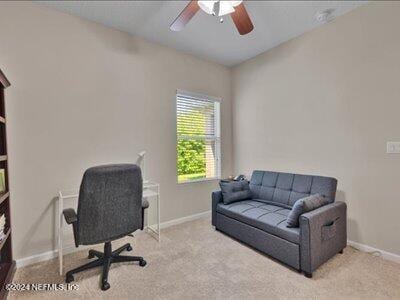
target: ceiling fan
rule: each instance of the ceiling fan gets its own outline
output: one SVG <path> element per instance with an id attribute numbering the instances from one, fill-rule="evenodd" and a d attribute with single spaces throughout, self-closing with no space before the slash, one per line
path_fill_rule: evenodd
<path id="1" fill-rule="evenodd" d="M 220 22 L 223 23 L 223 16 L 230 14 L 235 25 L 241 36 L 250 33 L 254 27 L 244 5 L 243 0 L 191 0 L 170 26 L 170 29 L 174 31 L 181 31 L 185 26 L 197 12 L 200 8 L 201 9 L 208 14 L 218 17 Z"/>

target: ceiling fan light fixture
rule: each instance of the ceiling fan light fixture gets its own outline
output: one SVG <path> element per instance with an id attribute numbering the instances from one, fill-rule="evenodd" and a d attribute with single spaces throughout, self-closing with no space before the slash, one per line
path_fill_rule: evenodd
<path id="1" fill-rule="evenodd" d="M 233 7 L 235 7 L 239 5 L 244 1 L 242 0 L 231 0 L 233 1 L 229 1 Z"/>
<path id="2" fill-rule="evenodd" d="M 220 17 L 234 12 L 235 10 L 231 2 L 233 1 L 228 1 L 222 0 L 220 1 L 219 2 L 219 15 Z"/>
<path id="3" fill-rule="evenodd" d="M 208 14 L 213 15 L 217 13 L 219 17 L 229 14 L 233 13 L 235 11 L 235 7 L 239 5 L 244 1 L 242 0 L 197 0 L 198 4 L 201 9 Z M 217 3 L 218 7 L 216 9 L 216 5 Z"/>
<path id="4" fill-rule="evenodd" d="M 216 2 L 219 2 L 216 0 L 198 0 L 198 4 L 201 9 L 208 14 L 213 14 L 214 10 L 214 6 Z"/>

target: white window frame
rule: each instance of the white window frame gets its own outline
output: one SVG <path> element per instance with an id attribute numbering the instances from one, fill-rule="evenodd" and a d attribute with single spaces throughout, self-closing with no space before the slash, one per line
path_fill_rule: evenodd
<path id="1" fill-rule="evenodd" d="M 217 180 L 221 179 L 221 116 L 221 98 L 206 95 L 177 89 L 174 102 L 175 106 L 175 119 L 176 141 L 176 145 L 177 145 L 179 138 L 183 138 L 186 136 L 179 136 L 177 130 L 178 126 L 177 121 L 177 103 L 178 97 L 182 97 L 191 98 L 198 100 L 209 101 L 215 103 L 215 114 L 214 123 L 215 135 L 211 140 L 215 141 L 216 159 L 215 157 L 216 169 L 216 176 L 208 178 L 196 179 L 192 180 L 180 181 L 178 180 L 177 155 L 178 155 L 177 150 L 175 150 L 176 160 L 175 164 L 176 168 L 176 180 L 178 184 L 184 184 Z M 190 136 L 191 140 L 195 137 Z"/>

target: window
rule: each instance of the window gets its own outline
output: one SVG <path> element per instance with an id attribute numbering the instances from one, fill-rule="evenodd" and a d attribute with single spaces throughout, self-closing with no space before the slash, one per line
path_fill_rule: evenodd
<path id="1" fill-rule="evenodd" d="M 176 97 L 177 139 L 177 178 L 179 183 L 212 179 L 220 177 L 220 101 L 211 97 L 179 91 L 178 90 Z"/>

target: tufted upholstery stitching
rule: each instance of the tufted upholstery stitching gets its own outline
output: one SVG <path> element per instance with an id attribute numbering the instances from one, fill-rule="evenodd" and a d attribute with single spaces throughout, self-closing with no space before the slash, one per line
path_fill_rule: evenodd
<path id="1" fill-rule="evenodd" d="M 280 222 L 275 225 L 278 226 L 283 222 L 286 222 L 286 219 L 285 219 Z"/>
<path id="2" fill-rule="evenodd" d="M 262 171 L 254 171 L 250 183 L 250 188 L 253 195 L 253 199 L 270 202 L 285 207 L 292 207 L 295 202 L 299 199 L 310 195 L 314 193 L 319 193 L 325 196 L 331 204 L 334 200 L 336 191 L 337 180 L 333 178 L 320 176 L 285 173 Z"/>
<path id="3" fill-rule="evenodd" d="M 265 215 L 272 213 L 272 211 L 269 211 L 257 217 L 257 219 L 258 219 Z"/>
<path id="4" fill-rule="evenodd" d="M 241 212 L 244 213 L 252 209 L 255 209 L 252 207 L 247 209 L 243 211 Z"/>
<path id="5" fill-rule="evenodd" d="M 296 176 L 294 174 L 293 178 L 290 190 L 293 191 L 294 180 Z"/>
<path id="6" fill-rule="evenodd" d="M 261 209 L 266 211 L 266 213 L 259 216 L 258 218 L 259 218 L 266 214 L 270 213 L 274 213 L 287 217 L 287 215 L 278 212 L 286 209 L 284 208 L 275 207 L 277 208 L 275 209 L 267 208 L 265 204 L 264 203 L 260 203 L 260 206 L 254 206 L 250 203 L 242 203 L 247 201 L 239 201 L 241 202 L 236 202 L 232 204 L 224 205 L 225 207 L 229 209 L 235 206 L 243 205 L 247 205 L 252 206 L 254 207 L 249 207 L 239 212 L 242 213 L 242 214 L 249 211 L 249 210 L 257 208 L 257 209 Z M 272 206 L 274 205 L 270 205 L 268 206 Z"/>
<path id="7" fill-rule="evenodd" d="M 273 206 L 275 205 L 264 205 L 257 207 L 265 210 L 270 211 L 276 212 L 275 211 L 279 210 L 279 207 L 274 206 L 276 207 L 274 208 L 268 208 Z"/>
<path id="8" fill-rule="evenodd" d="M 245 204 L 250 205 L 256 207 L 263 206 L 264 204 L 265 203 L 254 201 L 245 200 L 243 201 L 235 202 L 231 204 L 229 204 L 229 208 L 234 206 L 237 205 L 241 205 Z M 259 203 L 259 206 L 255 206 L 256 204 L 254 203 Z"/>
<path id="9" fill-rule="evenodd" d="M 284 210 L 286 209 L 281 209 L 277 211 L 274 212 L 281 215 L 287 217 L 287 215 L 280 213 L 279 212 L 283 210 Z"/>
<path id="10" fill-rule="evenodd" d="M 264 205 L 264 203 L 258 202 L 257 204 L 253 202 L 249 202 L 251 203 L 245 203 L 254 207 L 260 207 Z"/>
<path id="11" fill-rule="evenodd" d="M 260 203 L 261 205 L 257 207 L 252 205 L 258 205 L 256 201 L 247 203 L 250 200 L 245 200 L 230 205 L 226 205 L 220 202 L 217 207 L 217 211 L 227 216 L 246 223 L 250 225 L 255 226 L 263 230 L 280 237 L 291 241 L 295 243 L 299 243 L 300 237 L 299 229 L 287 228 L 281 224 L 285 223 L 288 216 L 281 213 L 287 209 L 270 204 Z M 244 206 L 240 209 L 231 209 L 236 206 Z"/>

